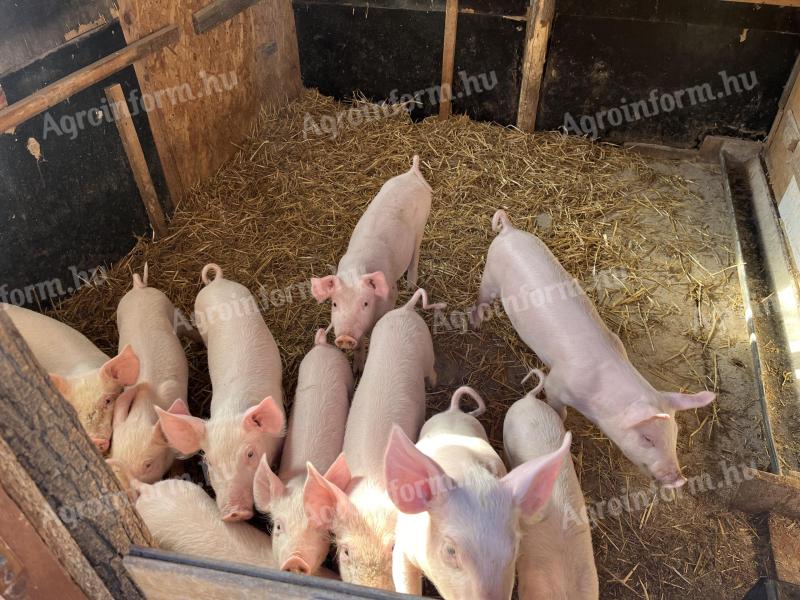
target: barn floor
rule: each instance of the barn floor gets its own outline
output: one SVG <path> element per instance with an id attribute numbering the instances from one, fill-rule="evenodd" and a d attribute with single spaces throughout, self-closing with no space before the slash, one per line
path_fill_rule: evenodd
<path id="1" fill-rule="evenodd" d="M 440 387 L 429 394 L 429 415 L 444 407 L 454 388 L 469 383 L 484 395 L 490 407 L 483 421 L 496 448 L 501 449 L 502 420 L 507 407 L 527 391 L 519 382 L 536 360 L 501 315 L 489 320 L 478 334 L 464 329 L 466 310 L 474 300 L 491 234 L 489 220 L 495 208 L 504 207 L 518 227 L 537 233 L 596 300 L 603 318 L 622 338 L 635 365 L 657 388 L 684 391 L 717 390 L 719 399 L 713 406 L 680 415 L 679 453 L 691 483 L 675 497 L 661 496 L 601 433 L 573 411 L 566 423 L 574 435 L 572 453 L 588 503 L 602 598 L 741 598 L 763 571 L 757 521 L 725 507 L 736 469 L 744 464 L 767 465 L 732 244 L 731 222 L 717 166 L 702 163 L 655 161 L 611 147 L 550 133 L 531 135 L 462 118 L 413 124 L 403 115 L 337 122 L 335 137 L 312 125 L 349 108 L 309 91 L 301 99 L 280 110 L 266 113 L 239 155 L 206 184 L 195 190 L 174 213 L 171 236 L 156 243 L 142 239 L 130 255 L 109 269 L 106 281 L 83 289 L 54 312 L 110 351 L 116 346 L 114 311 L 134 272 L 149 262 L 151 284 L 165 291 L 182 311 L 190 313 L 203 264 L 214 261 L 256 293 L 284 358 L 287 398 L 294 393 L 297 368 L 316 328 L 328 324 L 328 306 L 318 306 L 308 295 L 307 278 L 328 273 L 345 249 L 351 228 L 384 180 L 409 168 L 411 154 L 419 153 L 434 197 L 420 264 L 420 282 L 435 300 L 449 303 L 444 315 L 427 316 L 433 333 Z M 210 391 L 203 347 L 186 343 L 191 365 L 190 405 L 194 414 L 207 414 Z"/>

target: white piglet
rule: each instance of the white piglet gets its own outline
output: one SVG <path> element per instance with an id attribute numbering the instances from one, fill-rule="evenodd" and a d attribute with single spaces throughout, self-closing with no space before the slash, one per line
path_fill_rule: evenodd
<path id="1" fill-rule="evenodd" d="M 336 337 L 335 344 L 342 349 L 355 350 L 354 365 L 358 372 L 363 367 L 365 356 L 365 339 L 379 318 L 394 307 L 397 296 L 396 282 L 405 272 L 409 287 L 416 286 L 421 243 L 431 204 L 431 189 L 419 169 L 419 157 L 414 155 L 411 170 L 385 182 L 358 222 L 351 236 L 347 250 L 340 260 L 337 274 L 311 280 L 313 295 L 319 303 L 329 299 L 332 303 L 331 318 Z"/>
<path id="2" fill-rule="evenodd" d="M 519 600 L 596 600 L 599 596 L 598 579 L 592 544 L 591 532 L 582 491 L 571 458 L 567 457 L 555 484 L 551 499 L 535 520 L 523 523 L 519 557 L 517 562 Z M 560 447 L 566 434 L 562 420 L 554 410 L 535 396 L 542 384 L 537 388 L 513 404 L 504 419 L 503 442 L 507 459 L 512 468 L 551 453 Z"/>
<path id="3" fill-rule="evenodd" d="M 690 394 L 657 391 L 632 365 L 620 340 L 603 322 L 596 309 L 579 284 L 565 270 L 542 241 L 535 236 L 513 227 L 504 211 L 498 210 L 493 217 L 493 229 L 499 233 L 490 245 L 477 302 L 471 311 L 473 326 L 478 327 L 489 303 L 499 297 L 512 324 L 522 339 L 550 369 L 544 386 L 548 403 L 564 417 L 567 405 L 573 407 L 597 425 L 623 452 L 633 463 L 642 468 L 667 487 L 681 487 L 686 481 L 681 472 L 676 450 L 678 428 L 674 416 L 676 411 L 702 407 L 713 401 L 716 395 L 708 391 Z"/>
<path id="4" fill-rule="evenodd" d="M 187 406 L 188 364 L 183 348 L 174 328 L 176 309 L 164 293 L 147 285 L 148 270 L 145 264 L 143 279 L 137 274 L 133 274 L 133 286 L 120 301 L 117 311 L 117 322 L 120 348 L 130 345 L 139 357 L 141 365 L 137 382 L 123 393 L 116 402 L 113 420 L 113 435 L 110 456 L 125 466 L 133 478 L 148 483 L 155 482 L 163 476 L 173 463 L 175 454 L 163 433 L 155 410 L 156 406 L 175 414 L 189 415 Z"/>
<path id="5" fill-rule="evenodd" d="M 423 297 L 423 308 L 440 308 L 444 305 L 428 305 L 426 293 L 420 288 L 405 306 L 391 311 L 379 320 L 373 331 L 370 350 L 363 375 L 355 392 L 346 427 L 344 446 L 344 459 L 338 458 L 333 468 L 339 483 L 322 476 L 310 465 L 305 497 L 307 516 L 329 527 L 335 536 L 340 571 L 343 581 L 392 591 L 392 557 L 397 511 L 387 495 L 383 467 L 383 455 L 393 426 L 397 426 L 408 436 L 415 439 L 424 420 L 426 401 L 425 378 L 435 385 L 433 345 L 428 327 L 413 307 Z"/>
<path id="6" fill-rule="evenodd" d="M 304 495 L 307 485 L 307 462 L 313 465 L 335 484 L 346 485 L 347 481 L 339 481 L 337 477 L 338 467 L 331 468 L 343 448 L 345 427 L 354 383 L 350 364 L 342 351 L 327 343 L 325 329 L 319 329 L 316 334 L 314 347 L 307 353 L 299 367 L 297 387 L 290 417 L 278 475 L 274 474 L 264 456 L 256 473 L 254 484 L 255 505 L 258 510 L 270 513 L 273 521 L 273 549 L 277 563 L 282 570 L 305 574 L 316 574 L 327 555 L 330 547 L 330 537 L 327 527 L 318 522 L 309 521 L 304 509 Z"/>
<path id="7" fill-rule="evenodd" d="M 523 464 L 507 474 L 502 460 L 489 444 L 485 431 L 476 418 L 486 409 L 480 396 L 469 387 L 461 387 L 454 393 L 450 408 L 428 420 L 422 430 L 416 447 L 400 429 L 395 428 L 385 454 L 385 474 L 389 495 L 400 512 L 397 522 L 393 566 L 393 577 L 397 592 L 421 595 L 423 574 L 431 581 L 445 600 L 509 600 L 513 591 L 515 570 L 522 520 L 534 516 L 547 503 L 564 459 L 569 453 L 570 435 L 554 452 Z M 458 403 L 465 393 L 477 401 L 478 409 L 469 414 L 462 412 Z"/>
<path id="8" fill-rule="evenodd" d="M 282 367 L 278 348 L 253 296 L 243 285 L 223 278 L 222 269 L 213 263 L 203 267 L 201 276 L 205 286 L 198 294 L 195 303 L 195 321 L 208 350 L 208 361 L 212 387 L 212 397 L 209 420 L 166 412 L 158 409 L 161 425 L 170 444 L 180 452 L 188 454 L 201 450 L 223 519 L 231 521 L 246 520 L 253 516 L 253 484 L 255 473 L 262 456 L 270 463 L 278 456 L 283 438 L 285 419 L 283 409 Z M 207 275 L 214 273 L 213 282 Z"/>
<path id="9" fill-rule="evenodd" d="M 214 501 L 200 486 L 182 479 L 168 479 L 149 485 L 133 480 L 130 485 L 138 495 L 135 506 L 156 541 L 159 548 L 179 553 L 270 568 L 276 568 L 270 536 L 246 523 L 221 521 L 219 510 Z"/>
<path id="10" fill-rule="evenodd" d="M 108 451 L 112 434 L 112 417 L 115 403 L 125 386 L 133 385 L 139 378 L 140 361 L 131 347 L 124 347 L 116 357 L 110 358 L 96 347 L 90 340 L 76 330 L 58 321 L 33 311 L 10 304 L 0 303 L 0 309 L 5 311 L 58 391 L 74 408 L 80 422 L 95 445 L 102 452 Z"/>

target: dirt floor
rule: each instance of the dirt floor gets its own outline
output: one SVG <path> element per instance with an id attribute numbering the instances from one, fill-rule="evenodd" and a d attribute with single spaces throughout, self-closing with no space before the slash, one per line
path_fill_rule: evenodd
<path id="1" fill-rule="evenodd" d="M 151 284 L 165 291 L 187 315 L 200 285 L 199 272 L 205 262 L 219 262 L 229 278 L 245 283 L 260 299 L 265 318 L 282 350 L 288 399 L 294 392 L 297 368 L 316 328 L 328 324 L 328 306 L 318 306 L 308 294 L 308 277 L 328 274 L 344 250 L 353 225 L 385 179 L 408 169 L 412 153 L 421 154 L 424 174 L 434 189 L 433 206 L 422 251 L 420 282 L 435 300 L 449 303 L 444 315 L 428 316 L 436 349 L 439 388 L 429 394 L 429 415 L 443 408 L 454 388 L 467 383 L 482 392 L 491 407 L 482 420 L 496 448 L 502 449 L 502 421 L 507 407 L 527 391 L 519 381 L 537 361 L 501 314 L 487 322 L 479 334 L 465 329 L 465 312 L 474 300 L 491 234 L 489 222 L 494 209 L 505 207 L 516 225 L 540 236 L 597 302 L 603 318 L 621 337 L 633 362 L 657 388 L 676 391 L 716 390 L 719 398 L 713 406 L 680 414 L 679 454 L 691 483 L 676 497 L 661 496 L 603 435 L 578 414 L 570 412 L 566 425 L 574 434 L 572 454 L 594 524 L 593 535 L 602 598 L 741 598 L 763 571 L 756 525 L 744 515 L 725 508 L 741 464 L 767 465 L 731 240 L 731 223 L 717 167 L 701 163 L 654 161 L 608 146 L 551 133 L 532 135 L 460 118 L 412 124 L 404 115 L 364 120 L 360 125 L 342 125 L 333 136 L 308 127 L 347 108 L 310 91 L 302 100 L 264 117 L 238 157 L 184 201 L 173 216 L 171 236 L 154 244 L 142 239 L 133 252 L 110 269 L 105 282 L 86 287 L 55 311 L 58 317 L 77 326 L 109 352 L 116 346 L 114 310 L 135 272 L 149 261 Z M 203 347 L 186 343 L 191 365 L 190 404 L 194 414 L 207 414 L 210 391 Z"/>

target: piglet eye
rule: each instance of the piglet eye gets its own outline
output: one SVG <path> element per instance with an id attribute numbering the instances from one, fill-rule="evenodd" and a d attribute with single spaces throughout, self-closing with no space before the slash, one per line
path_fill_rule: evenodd
<path id="1" fill-rule="evenodd" d="M 247 451 L 247 458 L 250 459 L 252 459 L 255 455 L 254 451 L 252 449 Z"/>
<path id="2" fill-rule="evenodd" d="M 364 302 L 364 307 L 367 307 L 368 306 L 368 302 Z"/>
<path id="3" fill-rule="evenodd" d="M 335 308 L 337 307 L 337 303 L 335 302 L 333 302 L 333 307 Z"/>

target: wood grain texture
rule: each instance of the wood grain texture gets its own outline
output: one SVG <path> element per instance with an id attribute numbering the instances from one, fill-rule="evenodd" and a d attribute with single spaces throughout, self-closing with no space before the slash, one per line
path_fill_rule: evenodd
<path id="1" fill-rule="evenodd" d="M 0 554 L 8 560 L 11 553 L 21 566 L 13 588 L 20 591 L 27 600 L 50 600 L 55 597 L 61 600 L 81 600 L 87 598 L 67 573 L 52 551 L 44 543 L 34 527 L 0 485 Z M 3 583 L 0 577 L 0 595 L 6 594 L 9 598 L 18 597 L 15 593 L 7 594 L 3 591 Z"/>
<path id="2" fill-rule="evenodd" d="M 124 48 L 45 87 L 37 92 L 10 105 L 0 111 L 0 132 L 9 130 L 52 107 L 73 95 L 86 89 L 139 60 L 177 42 L 178 30 L 173 26 L 167 26 L 159 29 Z"/>
<path id="3" fill-rule="evenodd" d="M 214 0 L 210 3 L 193 14 L 193 24 L 195 32 L 199 34 L 214 28 L 235 16 L 244 10 L 258 3 L 260 0 Z"/>
<path id="4" fill-rule="evenodd" d="M 132 542 L 140 545 L 154 545 L 148 531 L 108 467 L 80 425 L 75 412 L 53 387 L 4 311 L 0 311 L 0 483 L 86 595 L 91 598 L 144 598 L 121 563 Z"/>
<path id="5" fill-rule="evenodd" d="M 446 7 L 443 51 L 441 85 L 441 98 L 439 108 L 439 114 L 440 118 L 449 118 L 452 108 L 452 95 L 457 33 L 457 28 L 459 4 L 459 0 L 447 0 Z"/>
<path id="6" fill-rule="evenodd" d="M 121 85 L 115 84 L 104 89 L 107 98 L 130 166 L 156 239 L 164 237 L 168 234 L 168 228 L 165 216 L 157 195 L 139 139 Z"/>
<path id="7" fill-rule="evenodd" d="M 777 475 L 749 468 L 744 468 L 744 477 L 732 498 L 731 507 L 753 514 L 775 512 L 796 519 L 800 518 L 800 478 L 796 475 Z"/>
<path id="8" fill-rule="evenodd" d="M 535 128 L 550 33 L 555 13 L 555 0 L 531 0 L 528 18 L 524 57 L 522 72 L 522 81 L 517 120 L 517 125 L 522 131 L 532 132 Z"/>
<path id="9" fill-rule="evenodd" d="M 168 90 L 183 89 L 185 98 L 181 101 L 165 101 L 149 113 L 153 133 L 168 178 L 173 203 L 177 203 L 184 191 L 207 178 L 237 150 L 236 146 L 248 133 L 262 106 L 276 107 L 295 97 L 301 89 L 299 59 L 291 0 L 264 0 L 202 35 L 194 34 L 193 15 L 205 5 L 204 0 L 120 0 L 120 20 L 127 40 L 137 39 L 169 23 L 177 24 L 182 33 L 181 41 L 168 52 L 153 56 L 135 65 L 143 94 L 153 97 Z M 258 51 L 272 42 L 276 42 L 275 53 Z"/>

